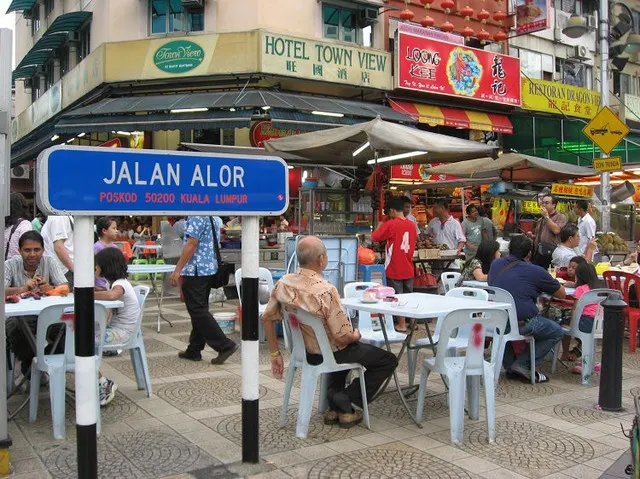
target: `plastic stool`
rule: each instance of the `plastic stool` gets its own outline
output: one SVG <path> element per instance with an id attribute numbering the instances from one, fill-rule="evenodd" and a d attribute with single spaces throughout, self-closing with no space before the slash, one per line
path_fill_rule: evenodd
<path id="1" fill-rule="evenodd" d="M 149 273 L 134 273 L 131 275 L 131 279 L 135 281 L 146 280 L 150 280 L 150 276 Z M 146 266 L 150 262 L 146 259 L 134 259 L 131 264 L 145 264 Z"/>
<path id="2" fill-rule="evenodd" d="M 162 280 L 164 275 L 164 273 L 154 273 L 154 279 L 157 280 Z M 166 264 L 164 259 L 160 258 L 156 258 L 158 259 L 155 259 L 155 264 L 159 265 L 160 264 Z"/>
<path id="3" fill-rule="evenodd" d="M 379 282 L 384 285 L 388 284 L 387 283 L 386 278 L 385 266 L 381 264 L 375 264 L 371 265 L 358 265 L 358 281 L 365 282 Z M 374 275 L 376 276 L 374 279 Z"/>

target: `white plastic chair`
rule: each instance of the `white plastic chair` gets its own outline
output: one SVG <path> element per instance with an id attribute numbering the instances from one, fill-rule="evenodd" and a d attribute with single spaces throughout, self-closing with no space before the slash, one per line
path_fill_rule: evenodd
<path id="1" fill-rule="evenodd" d="M 414 345 L 407 347 L 407 354 L 409 382 L 410 386 L 414 384 L 418 350 L 423 348 L 432 347 L 428 337 L 424 337 L 416 340 Z M 447 297 L 454 297 L 479 300 L 488 301 L 489 297 L 488 293 L 478 288 L 467 287 L 451 288 L 445 295 Z M 466 348 L 469 336 L 469 330 L 463 329 L 459 330 L 457 336 L 449 341 L 449 345 L 450 353 L 462 348 Z M 436 321 L 436 325 L 434 333 L 432 336 L 433 345 L 438 345 L 440 333 L 443 317 L 438 317 Z"/>
<path id="2" fill-rule="evenodd" d="M 150 290 L 148 286 L 139 285 L 134 288 L 140 308 L 140 313 L 135 333 L 131 335 L 126 342 L 104 345 L 103 349 L 106 351 L 123 350 L 129 350 L 138 390 L 146 390 L 147 397 L 151 397 L 152 391 L 151 380 L 149 372 L 148 365 L 142 332 L 142 322 L 144 311 L 144 305 Z"/>
<path id="3" fill-rule="evenodd" d="M 273 290 L 274 284 L 273 277 L 271 271 L 260 266 L 258 280 L 267 282 L 269 293 Z M 241 285 L 242 281 L 242 269 L 238 268 L 235 272 L 235 283 L 239 301 L 242 307 Z M 259 342 L 264 343 L 266 339 L 264 330 L 263 325 L 261 320 L 259 320 Z M 261 312 L 260 315 L 261 318 Z"/>
<path id="4" fill-rule="evenodd" d="M 359 311 L 358 316 L 358 328 L 362 336 L 361 341 L 381 348 L 386 347 L 383 330 L 374 331 L 370 312 Z M 370 282 L 353 282 L 345 285 L 344 290 L 344 298 L 360 298 L 366 289 L 379 285 L 378 283 Z M 406 339 L 406 334 L 395 331 L 392 315 L 385 315 L 383 323 L 385 327 L 389 343 L 403 343 Z"/>
<path id="5" fill-rule="evenodd" d="M 31 372 L 29 420 L 32 424 L 37 418 L 41 376 L 43 372 L 49 374 L 49 386 L 54 439 L 65 439 L 65 400 L 66 372 L 75 372 L 75 358 L 74 331 L 70 323 L 62 319 L 63 313 L 71 308 L 64 305 L 53 305 L 43 309 L 38 317 L 36 341 L 36 356 L 33 360 Z M 47 344 L 47 332 L 50 326 L 61 323 L 66 326 L 65 343 L 65 352 L 61 354 L 45 354 L 45 348 Z M 101 360 L 107 312 L 105 306 L 95 304 L 95 322 L 99 339 L 95 359 L 97 373 Z M 97 414 L 97 432 L 101 429 L 98 375 L 96 373 L 95 384 L 97 400 L 96 404 Z"/>
<path id="6" fill-rule="evenodd" d="M 512 295 L 507 291 L 498 287 L 488 286 L 479 286 L 476 288 L 485 290 L 489 295 L 490 301 L 507 303 L 511 306 L 507 310 L 509 317 L 509 332 L 504 335 L 504 339 L 501 345 L 495 378 L 497 388 L 502 366 L 506 344 L 513 341 L 524 341 L 528 343 L 529 347 L 530 361 L 531 365 L 530 370 L 531 384 L 535 384 L 535 356 L 535 340 L 533 336 L 524 336 L 519 333 L 518 321 L 515 301 Z"/>
<path id="7" fill-rule="evenodd" d="M 461 273 L 455 272 L 445 272 L 441 274 L 441 279 L 443 286 L 445 295 L 447 293 L 452 289 L 455 288 L 461 276 Z"/>
<path id="8" fill-rule="evenodd" d="M 594 319 L 594 325 L 591 332 L 584 332 L 579 329 L 579 323 L 585 307 L 592 304 L 599 304 L 603 301 L 611 294 L 620 292 L 615 290 L 602 288 L 589 291 L 580 297 L 572 313 L 569 327 L 563 326 L 564 334 L 569 335 L 580 340 L 582 344 L 582 353 L 581 357 L 582 373 L 582 385 L 589 385 L 593 373 L 595 362 L 595 339 L 602 339 L 603 320 L 601 306 L 598 307 L 598 313 Z M 557 365 L 557 360 L 560 350 L 561 345 L 559 342 L 555 349 L 552 365 L 552 372 L 555 373 Z"/>
<path id="9" fill-rule="evenodd" d="M 469 387 L 468 398 L 469 417 L 476 420 L 479 409 L 479 377 L 482 378 L 485 395 L 486 417 L 489 443 L 495 442 L 495 385 L 494 377 L 498 352 L 509 316 L 505 310 L 481 309 L 464 309 L 451 312 L 445 316 L 441 330 L 440 346 L 435 357 L 425 359 L 422 367 L 416 417 L 418 423 L 422 420 L 427 383 L 430 372 L 434 372 L 447 377 L 449 386 L 449 405 L 451 440 L 452 444 L 458 444 L 462 441 L 464 423 L 465 389 Z M 453 332 L 466 328 L 472 332 L 463 356 L 448 356 L 449 343 Z M 490 361 L 486 361 L 484 355 L 485 331 L 491 331 L 493 339 Z"/>
<path id="10" fill-rule="evenodd" d="M 319 376 L 346 370 L 356 370 L 359 374 L 363 407 L 363 418 L 365 426 L 370 427 L 363 365 L 355 363 L 337 363 L 334 357 L 323 322 L 318 318 L 306 311 L 289 305 L 281 304 L 284 321 L 290 333 L 293 346 L 293 352 L 298 360 L 302 361 L 302 377 L 296 429 L 296 437 L 306 439 L 312 410 L 312 406 Z M 299 328 L 303 325 L 312 329 L 318 342 L 323 360 L 320 365 L 312 365 L 307 362 L 303 337 Z M 324 376 L 320 394 L 319 409 L 321 413 L 326 403 L 326 379 Z M 286 419 L 290 389 L 285 393 L 281 418 Z M 290 365 L 290 373 L 294 368 Z"/>

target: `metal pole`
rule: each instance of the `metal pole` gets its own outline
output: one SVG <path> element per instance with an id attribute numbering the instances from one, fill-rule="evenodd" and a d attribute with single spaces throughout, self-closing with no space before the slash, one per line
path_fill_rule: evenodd
<path id="1" fill-rule="evenodd" d="M 623 313 L 627 305 L 622 299 L 620 293 L 612 293 L 601 304 L 604 309 L 601 373 L 598 405 L 605 411 L 620 411 L 622 407 L 622 352 L 624 332 L 624 322 Z"/>
<path id="2" fill-rule="evenodd" d="M 609 70 L 608 66 L 609 56 L 609 1 L 600 0 L 599 18 L 599 29 L 598 31 L 600 43 L 601 64 L 600 67 L 600 104 L 601 108 L 608 106 L 609 100 Z M 601 177 L 602 218 L 602 231 L 606 232 L 610 231 L 610 193 L 611 193 L 609 172 L 602 172 Z M 601 158 L 606 158 L 609 156 L 603 151 L 601 151 Z"/>
<path id="3" fill-rule="evenodd" d="M 259 463 L 259 320 L 258 316 L 259 258 L 259 218 L 255 216 L 242 218 L 242 246 L 241 250 L 242 270 L 242 348 L 241 352 L 242 380 L 242 462 L 247 463 Z"/>
<path id="4" fill-rule="evenodd" d="M 95 357 L 94 266 L 93 240 L 94 235 L 93 216 L 74 216 L 74 297 L 75 319 L 75 369 L 77 456 L 78 479 L 98 479 L 96 430 L 98 402 L 96 382 L 97 375 Z"/>
<path id="5" fill-rule="evenodd" d="M 10 147 L 11 97 L 12 45 L 12 32 L 8 29 L 0 29 L 0 232 L 5 230 L 5 216 L 9 215 Z M 0 305 L 0 475 L 6 475 L 10 473 L 10 460 L 9 447 L 13 444 L 8 434 L 7 415 L 7 394 L 6 373 L 7 365 L 6 360 L 5 317 L 4 300 Z M 0 263 L 0 277 L 4 278 L 4 262 L 3 259 Z M 2 298 L 5 297 L 4 281 L 2 281 L 1 287 Z"/>

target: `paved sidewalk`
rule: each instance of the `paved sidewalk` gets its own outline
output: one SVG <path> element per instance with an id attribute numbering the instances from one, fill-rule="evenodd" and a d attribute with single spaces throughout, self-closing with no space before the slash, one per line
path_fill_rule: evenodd
<path id="1" fill-rule="evenodd" d="M 412 424 L 395 393 L 386 394 L 370 405 L 372 430 L 358 427 L 347 430 L 324 425 L 320 415 L 314 414 L 306 441 L 295 438 L 299 376 L 294 389 L 287 427 L 281 430 L 278 425 L 284 383 L 270 375 L 268 347 L 261 345 L 260 424 L 261 455 L 265 461 L 256 477 L 343 478 L 351 477 L 482 478 L 598 478 L 630 445 L 620 431 L 620 422 L 628 429 L 632 419 L 632 393 L 640 394 L 640 353 L 624 356 L 623 400 L 626 411 L 619 413 L 605 413 L 594 408 L 598 395 L 599 374 L 595 375 L 590 386 L 581 386 L 579 378 L 561 365 L 549 383 L 535 386 L 502 378 L 497 393 L 497 427 L 495 444 L 488 444 L 483 410 L 478 421 L 466 420 L 463 446 L 453 447 L 450 442 L 447 400 L 441 381 L 431 377 L 422 430 Z M 116 399 L 102 411 L 103 432 L 98 443 L 100 478 L 203 478 L 251 476 L 251 471 L 238 466 L 241 456 L 241 372 L 239 351 L 224 366 L 212 366 L 210 349 L 199 364 L 178 359 L 177 352 L 185 347 L 191 326 L 183 304 L 169 300 L 163 309 L 175 326 L 164 323 L 160 335 L 155 331 L 155 304 L 147 304 L 144 322 L 144 334 L 153 386 L 153 396 L 147 399 L 143 391 L 137 391 L 128 353 L 118 358 L 105 358 L 102 371 L 119 385 Z M 38 420 L 30 425 L 26 409 L 11 424 L 13 477 L 21 479 L 64 479 L 76 477 L 74 406 L 67 406 L 67 440 L 53 440 L 47 389 L 43 387 Z M 406 382 L 406 361 L 400 365 L 401 379 Z M 10 408 L 24 399 L 25 395 L 10 399 Z M 225 302 L 224 309 L 235 310 L 237 302 Z"/>

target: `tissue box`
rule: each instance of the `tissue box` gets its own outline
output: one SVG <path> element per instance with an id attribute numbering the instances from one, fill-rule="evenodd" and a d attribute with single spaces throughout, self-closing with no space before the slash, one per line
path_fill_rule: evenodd
<path id="1" fill-rule="evenodd" d="M 386 286 L 381 286 L 383 285 L 374 287 L 366 289 L 366 292 L 370 292 L 374 294 L 375 294 L 376 298 L 381 299 L 395 294 L 395 290 L 393 288 Z"/>

